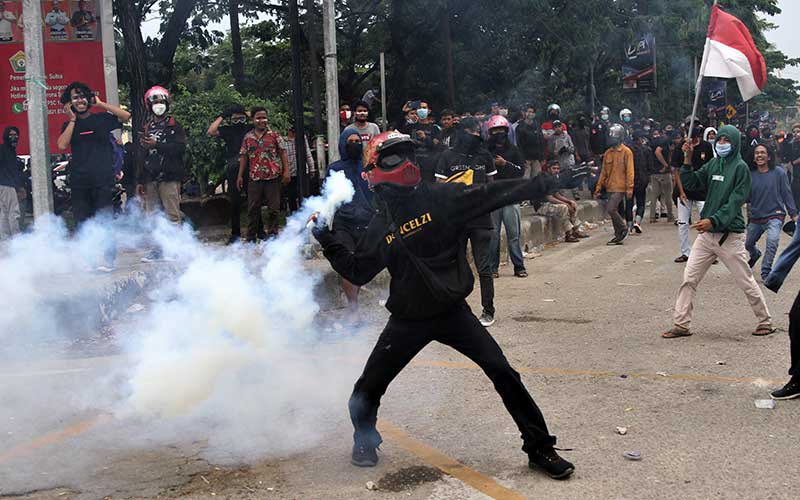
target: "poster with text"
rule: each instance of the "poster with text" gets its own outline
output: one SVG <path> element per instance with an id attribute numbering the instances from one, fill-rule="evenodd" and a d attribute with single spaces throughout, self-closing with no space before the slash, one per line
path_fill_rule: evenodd
<path id="1" fill-rule="evenodd" d="M 622 68 L 623 86 L 623 90 L 650 91 L 654 91 L 656 87 L 655 78 L 656 70 L 655 57 L 655 37 L 651 34 L 645 34 L 637 39 L 635 43 L 627 47 L 625 51 L 625 57 Z"/>
<path id="2" fill-rule="evenodd" d="M 82 81 L 98 93 L 101 99 L 106 100 L 103 48 L 96 21 L 91 24 L 92 38 L 77 39 L 77 30 L 83 26 L 79 22 L 74 29 L 66 9 L 72 9 L 65 1 L 47 1 L 48 12 L 43 14 L 45 19 L 44 26 L 45 33 L 44 54 L 45 80 L 29 83 L 46 87 L 46 99 L 50 152 L 58 152 L 56 142 L 66 117 L 60 98 L 65 88 L 73 81 Z M 10 124 L 19 127 L 21 134 L 18 151 L 21 156 L 29 153 L 29 138 L 27 132 L 27 117 L 28 105 L 26 83 L 26 60 L 21 33 L 13 42 L 0 43 L 0 131 Z M 5 0 L 6 6 L 14 3 L 18 14 L 21 3 Z M 76 12 L 80 12 L 77 1 L 75 3 Z M 56 6 L 59 10 L 53 13 Z M 61 37 L 62 30 L 65 35 Z"/>
<path id="3" fill-rule="evenodd" d="M 21 3 L 15 0 L 0 0 L 0 44 L 7 43 L 13 43 L 22 39 L 22 14 Z"/>

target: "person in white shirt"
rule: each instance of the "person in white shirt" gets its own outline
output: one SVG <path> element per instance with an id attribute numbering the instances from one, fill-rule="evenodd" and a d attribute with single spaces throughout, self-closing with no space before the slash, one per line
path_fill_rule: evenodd
<path id="1" fill-rule="evenodd" d="M 66 27 L 70 21 L 66 13 L 60 9 L 60 0 L 54 0 L 52 4 L 52 9 L 45 17 L 45 24 L 50 27 L 50 37 L 53 39 L 65 39 L 67 36 Z"/>
<path id="2" fill-rule="evenodd" d="M 13 26 L 12 22 L 17 20 L 17 18 L 13 12 L 6 10 L 6 6 L 4 1 L 0 0 L 0 42 L 10 42 L 14 40 Z"/>

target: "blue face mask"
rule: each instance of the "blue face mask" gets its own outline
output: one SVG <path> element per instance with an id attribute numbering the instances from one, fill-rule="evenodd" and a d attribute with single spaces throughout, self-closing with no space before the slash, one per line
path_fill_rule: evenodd
<path id="1" fill-rule="evenodd" d="M 623 121 L 627 123 L 631 121 L 631 117 L 629 116 L 624 116 L 623 119 Z"/>
<path id="2" fill-rule="evenodd" d="M 726 157 L 731 153 L 732 149 L 732 145 L 729 143 L 722 144 L 716 143 L 715 145 L 715 149 L 717 153 L 720 157 Z"/>
<path id="3" fill-rule="evenodd" d="M 428 116 L 429 112 L 429 110 L 425 108 L 421 108 L 417 110 L 417 114 L 418 116 L 421 120 L 425 120 Z"/>

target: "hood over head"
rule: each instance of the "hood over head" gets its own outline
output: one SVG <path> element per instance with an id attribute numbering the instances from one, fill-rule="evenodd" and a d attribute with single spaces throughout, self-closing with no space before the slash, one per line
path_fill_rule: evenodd
<path id="1" fill-rule="evenodd" d="M 718 134 L 718 132 L 716 128 L 712 127 L 707 127 L 703 133 L 703 139 L 704 141 L 708 141 L 708 136 L 711 132 L 715 132 L 713 133 Z"/>
<path id="2" fill-rule="evenodd" d="M 18 128 L 14 126 L 9 126 L 4 129 L 2 138 L 3 140 L 3 144 L 8 144 L 9 140 L 10 133 L 12 130 L 17 132 L 18 137 L 20 133 L 20 132 Z"/>
<path id="3" fill-rule="evenodd" d="M 359 136 L 360 140 L 360 135 L 352 130 L 343 131 L 340 135 L 338 145 L 341 160 L 344 161 L 361 163 L 362 159 L 361 157 L 357 158 L 352 158 L 348 155 L 347 150 L 347 140 L 349 136 L 354 135 Z"/>

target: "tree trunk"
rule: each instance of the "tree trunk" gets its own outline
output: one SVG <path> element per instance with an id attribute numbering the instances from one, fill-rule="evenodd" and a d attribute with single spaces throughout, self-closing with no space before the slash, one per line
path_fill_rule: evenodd
<path id="1" fill-rule="evenodd" d="M 137 141 L 142 130 L 146 111 L 143 100 L 148 83 L 146 55 L 140 26 L 141 20 L 133 2 L 124 1 L 117 4 L 125 49 L 125 57 L 130 75 L 130 95 L 134 141 Z"/>
<path id="2" fill-rule="evenodd" d="M 319 32 L 317 28 L 319 26 L 315 2 L 314 0 L 304 0 L 304 6 L 306 10 L 305 22 L 307 38 L 309 42 L 309 49 L 313 114 L 314 134 L 321 134 L 323 129 L 321 97 L 321 88 L 319 64 Z"/>
<path id="3" fill-rule="evenodd" d="M 174 66 L 174 56 L 180 41 L 181 36 L 185 31 L 187 22 L 197 5 L 198 0 L 176 0 L 175 7 L 163 32 L 162 37 L 157 50 L 156 56 L 159 72 L 156 76 L 160 85 L 168 87 L 172 83 Z"/>
<path id="4" fill-rule="evenodd" d="M 244 63 L 242 49 L 242 42 L 239 21 L 239 0 L 229 0 L 230 33 L 232 46 L 232 54 L 233 58 L 231 72 L 234 82 L 234 88 L 241 93 L 244 91 Z"/>
<path id="5" fill-rule="evenodd" d="M 442 14 L 442 32 L 445 50 L 447 79 L 448 97 L 448 104 L 451 110 L 456 110 L 456 101 L 455 80 L 453 63 L 452 40 L 450 22 L 450 13 L 448 0 L 444 0 L 444 4 Z"/>

